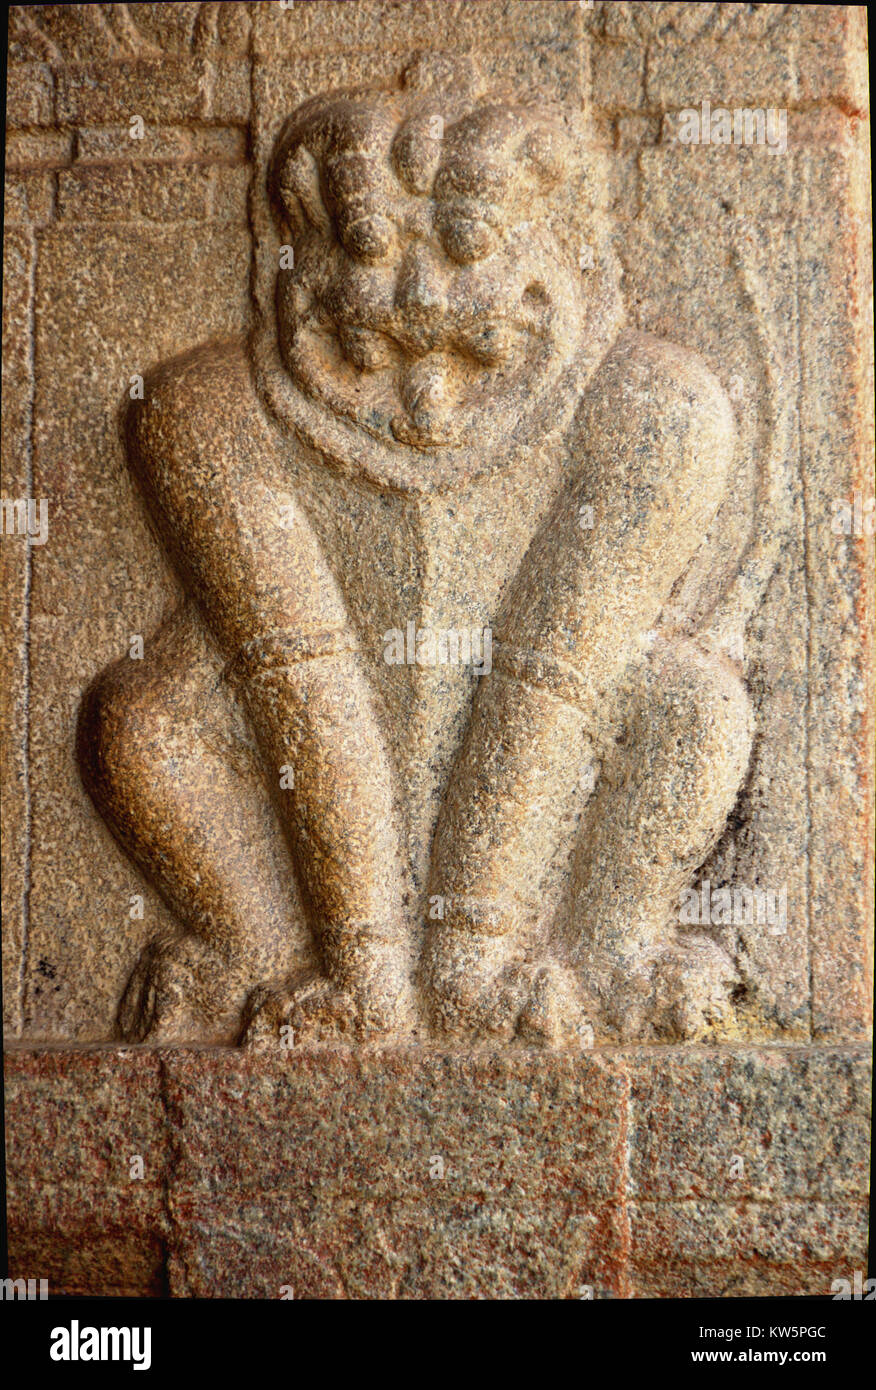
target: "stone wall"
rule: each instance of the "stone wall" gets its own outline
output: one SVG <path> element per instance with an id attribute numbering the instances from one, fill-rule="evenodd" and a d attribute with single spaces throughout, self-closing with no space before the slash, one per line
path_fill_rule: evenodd
<path id="1" fill-rule="evenodd" d="M 138 634 L 147 635 L 175 600 L 175 582 L 149 532 L 123 460 L 116 418 L 130 378 L 172 354 L 246 325 L 249 301 L 248 128 L 252 92 L 282 109 L 327 86 L 393 80 L 415 47 L 472 49 L 494 74 L 550 97 L 592 107 L 594 134 L 609 158 L 611 204 L 629 311 L 638 326 L 697 347 L 735 397 L 751 438 L 761 374 L 754 318 L 731 267 L 730 248 L 741 233 L 765 279 L 768 332 L 791 350 L 797 372 L 796 528 L 761 612 L 755 660 L 760 735 L 743 807 L 711 870 L 713 882 L 785 884 L 789 903 L 788 933 L 748 942 L 760 992 L 749 1024 L 752 1037 L 855 1039 L 867 1029 L 868 747 L 871 740 L 862 641 L 872 610 L 864 546 L 830 532 L 833 500 L 868 491 L 862 353 L 867 334 L 862 112 L 867 102 L 861 13 L 852 7 L 653 5 L 350 3 L 315 0 L 285 10 L 272 4 L 13 7 L 9 74 L 6 194 L 7 318 L 4 495 L 49 499 L 51 532 L 45 548 L 4 540 L 5 644 L 4 1006 L 10 1035 L 43 1040 L 106 1038 L 131 961 L 168 914 L 114 844 L 82 790 L 71 739 L 84 686 Z M 672 139 L 672 115 L 705 99 L 788 109 L 787 155 L 756 148 L 679 147 Z M 129 919 L 130 895 L 146 898 L 143 920 Z M 143 117 L 143 140 L 129 136 L 133 116 Z"/>
<path id="2" fill-rule="evenodd" d="M 55 1289 L 78 1295 L 275 1298 L 289 1285 L 297 1298 L 662 1298 L 826 1295 L 832 1281 L 866 1268 L 870 1075 L 866 1048 L 789 1048 L 752 1050 L 680 1049 L 542 1056 L 426 1055 L 402 1051 L 300 1053 L 283 1061 L 234 1052 L 103 1050 L 7 1054 L 10 1273 L 39 1272 Z M 143 1158 L 144 1178 L 131 1181 L 132 1157 Z"/>
<path id="3" fill-rule="evenodd" d="M 615 1296 L 826 1291 L 825 1281 L 861 1263 L 873 907 L 873 539 L 832 530 L 837 500 L 872 497 L 866 34 L 863 8 L 789 5 L 573 3 L 569 0 L 306 0 L 302 3 L 13 6 L 10 25 L 4 244 L 3 498 L 48 499 L 47 544 L 2 536 L 3 982 L 14 1215 L 22 1265 L 37 1263 L 70 1292 L 272 1293 L 281 1267 L 310 1294 L 571 1295 L 580 1283 Z M 290 1060 L 106 1050 L 122 990 L 143 945 L 173 917 L 118 847 L 84 791 L 75 759 L 75 723 L 88 682 L 171 610 L 180 593 L 125 466 L 118 417 L 132 378 L 187 348 L 249 327 L 258 256 L 265 254 L 264 164 L 281 115 L 315 92 L 354 83 L 393 85 L 414 50 L 475 53 L 489 77 L 587 112 L 608 172 L 607 199 L 631 322 L 698 350 L 735 401 L 745 454 L 759 450 L 765 342 L 780 345 L 791 367 L 794 526 L 753 627 L 750 676 L 758 729 L 751 769 L 734 816 L 703 874 L 716 883 L 787 888 L 788 930 L 753 933 L 742 943 L 749 970 L 737 1049 L 600 1052 L 572 1061 L 478 1061 L 459 1081 L 450 1059 L 306 1057 L 304 1082 Z M 281 1114 L 290 1151 L 306 1143 L 327 1172 L 361 1144 L 368 1179 L 316 1176 L 287 1249 L 264 1236 L 276 1174 L 254 1157 Z M 678 112 L 703 103 L 787 110 L 787 151 L 678 144 Z M 230 1211 L 222 1136 L 206 1133 L 219 1092 L 240 1100 L 240 1182 L 248 1153 L 255 1167 L 251 1205 Z M 475 1112 L 482 1137 L 509 1106 L 516 1117 L 506 1178 L 460 1148 Z M 453 1179 L 440 1188 L 422 1183 L 430 1152 L 444 1153 Z M 557 1134 L 542 1132 L 538 1109 L 546 1087 L 562 1111 Z M 127 1152 L 149 1152 L 147 1183 L 126 1181 Z M 419 1267 L 412 1252 L 424 1219 L 440 1231 Z M 344 1264 L 364 1229 L 373 1266 Z M 738 272 L 740 246 L 761 287 L 753 300 Z M 535 1195 L 533 1173 L 549 1193 L 550 1233 Z M 365 1128 L 352 1139 L 344 1129 L 347 1100 Z M 400 1152 L 384 1161 L 382 1137 L 398 1127 Z M 733 1187 L 727 1165 L 743 1154 L 746 1176 Z M 381 1162 L 406 1177 L 381 1187 Z"/>

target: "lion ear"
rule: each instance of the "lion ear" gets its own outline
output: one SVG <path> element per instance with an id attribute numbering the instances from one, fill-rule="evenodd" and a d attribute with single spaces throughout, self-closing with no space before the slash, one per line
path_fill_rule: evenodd
<path id="1" fill-rule="evenodd" d="M 332 221 L 323 198 L 319 166 L 315 157 L 302 143 L 285 155 L 278 173 L 276 187 L 285 209 L 293 222 L 304 220 L 323 235 L 330 235 L 332 231 Z"/>

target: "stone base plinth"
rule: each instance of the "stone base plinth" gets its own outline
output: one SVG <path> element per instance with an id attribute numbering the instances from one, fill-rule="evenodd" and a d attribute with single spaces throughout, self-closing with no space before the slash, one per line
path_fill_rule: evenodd
<path id="1" fill-rule="evenodd" d="M 394 1048 L 353 1051 L 330 1048 L 249 1055 L 233 1050 L 107 1048 L 27 1050 L 11 1047 L 5 1055 L 10 1276 L 48 1278 L 51 1293 L 259 1298 L 608 1298 L 828 1294 L 832 1280 L 865 1269 L 869 1122 L 869 1049 L 798 1047 L 600 1050 L 578 1055 L 526 1051 L 454 1053 Z"/>

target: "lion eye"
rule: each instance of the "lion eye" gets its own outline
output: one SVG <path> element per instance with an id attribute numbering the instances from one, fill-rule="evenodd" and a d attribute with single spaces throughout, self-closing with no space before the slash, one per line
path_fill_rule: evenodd
<path id="1" fill-rule="evenodd" d="M 375 371 L 392 364 L 395 355 L 392 343 L 384 334 L 371 330 L 349 327 L 339 328 L 339 339 L 342 352 L 347 361 L 359 371 Z"/>

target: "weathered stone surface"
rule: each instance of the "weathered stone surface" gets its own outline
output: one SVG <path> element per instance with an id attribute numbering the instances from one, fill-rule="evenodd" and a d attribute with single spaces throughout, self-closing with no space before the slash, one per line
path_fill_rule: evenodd
<path id="1" fill-rule="evenodd" d="M 787 108 L 797 98 L 797 83 L 793 51 L 788 48 L 763 44 L 762 40 L 735 40 L 732 50 L 732 67 L 728 70 L 728 52 L 707 37 L 686 43 L 654 46 L 649 51 L 645 96 L 649 106 L 664 110 L 699 106 L 703 99 L 711 96 L 714 106 L 768 107 Z M 722 95 L 722 85 L 732 80 L 726 101 Z"/>
<path id="2" fill-rule="evenodd" d="M 812 1035 L 829 1040 L 866 1036 L 872 1024 L 872 960 L 873 883 L 870 847 L 873 843 L 873 792 L 864 769 L 874 742 L 874 702 L 872 695 L 874 608 L 872 512 L 869 530 L 862 513 L 872 495 L 873 417 L 858 404 L 872 394 L 872 371 L 864 344 L 872 335 L 872 272 L 870 260 L 857 254 L 858 246 L 869 238 L 867 197 L 862 180 L 867 155 L 858 141 L 850 151 L 812 151 L 806 158 L 806 187 L 812 227 L 798 230 L 801 373 L 806 384 L 801 409 L 806 508 L 810 529 L 806 574 L 811 613 L 809 689 L 810 723 L 808 763 L 811 803 L 811 879 Z M 812 217 L 812 210 L 829 205 L 837 210 L 831 218 Z M 848 513 L 848 533 L 840 529 Z"/>
<path id="3" fill-rule="evenodd" d="M 291 1287 L 295 1297 L 479 1298 L 744 1296 L 826 1294 L 832 1281 L 864 1266 L 867 1173 L 862 1158 L 868 1126 L 869 1080 L 867 1055 L 809 1048 L 693 1053 L 680 1049 L 589 1053 L 437 1053 L 414 1049 L 233 1051 L 132 1049 L 37 1053 L 13 1050 L 6 1057 L 9 1205 L 14 1272 L 40 1269 L 59 1293 L 171 1292 L 175 1296 L 278 1298 Z M 143 1159 L 143 1178 L 131 1178 L 136 1155 Z"/>
<path id="4" fill-rule="evenodd" d="M 593 1298 L 618 1296 L 624 1233 L 618 1211 L 610 1207 L 576 1211 L 562 1205 L 520 1208 L 510 1201 L 499 1204 L 468 1196 L 453 1200 L 439 1195 L 428 1201 L 370 1204 L 340 1197 L 329 1210 L 321 1207 L 290 1219 L 287 1206 L 270 1199 L 252 1206 L 245 1200 L 223 1211 L 202 1203 L 183 1201 L 173 1210 L 185 1234 L 168 1265 L 173 1296 L 277 1298 L 291 1290 L 295 1298 L 483 1299 L 580 1298 L 585 1285 Z"/>
<path id="5" fill-rule="evenodd" d="M 314 0 L 308 3 L 13 6 L 10 24 L 4 247 L 2 633 L 3 973 L 13 1253 L 67 1292 L 316 1297 L 624 1297 L 819 1293 L 863 1265 L 873 961 L 873 385 L 865 10 L 861 7 L 488 0 Z M 442 661 L 416 648 L 416 633 L 480 634 L 482 660 Z M 27 501 L 48 506 L 46 536 L 24 535 Z M 133 1154 L 148 1160 L 142 1180 L 125 1176 Z M 755 894 L 783 907 L 757 917 Z"/>
<path id="6" fill-rule="evenodd" d="M 27 172 L 7 174 L 4 181 L 4 198 L 5 218 L 7 225 L 38 226 L 44 225 L 51 221 L 54 209 L 54 183 L 50 174 L 31 170 Z"/>
<path id="7" fill-rule="evenodd" d="M 119 399 L 131 378 L 182 340 L 197 341 L 207 319 L 218 333 L 231 331 L 243 321 L 247 244 L 240 230 L 207 225 L 166 228 L 93 224 L 47 230 L 41 243 L 36 280 L 36 352 L 39 361 L 51 354 L 56 369 L 36 382 L 33 494 L 52 499 L 48 545 L 32 548 L 31 642 L 32 792 L 38 833 L 32 844 L 29 951 L 22 982 L 25 1012 L 39 1036 L 97 1039 L 108 1035 L 93 1002 L 102 991 L 111 1016 L 126 972 L 124 936 L 130 931 L 148 934 L 168 920 L 164 906 L 123 859 L 116 856 L 81 787 L 74 748 L 65 733 L 75 733 L 79 688 L 88 683 L 95 650 L 111 655 L 128 648 L 132 634 L 146 634 L 174 595 L 175 585 L 147 529 L 138 500 L 122 472 L 117 420 Z M 88 960 L 95 931 L 100 943 L 88 970 L 76 975 L 64 962 L 78 956 Z M 116 301 L 106 293 L 106 272 L 127 306 L 124 324 L 119 324 Z M 131 916 L 133 895 L 142 895 L 144 917 Z M 179 286 L 198 279 L 203 290 L 180 295 Z M 235 284 L 238 293 L 212 295 L 210 288 Z"/>
<path id="8" fill-rule="evenodd" d="M 84 1295 L 150 1296 L 162 1292 L 166 1227 L 165 1196 L 168 1127 L 160 1098 L 160 1062 L 157 1056 L 97 1050 L 93 1052 L 6 1052 L 5 1070 L 7 1216 L 11 1269 L 46 1278 L 53 1291 Z"/>
<path id="9" fill-rule="evenodd" d="M 203 118 L 207 113 L 205 76 L 198 60 L 163 58 L 106 63 L 69 64 L 60 71 L 55 96 L 57 119 L 65 125 L 89 125 L 125 122 L 133 115 L 140 115 L 146 122 L 159 124 Z"/>
<path id="10" fill-rule="evenodd" d="M 617 1293 L 624 1235 L 622 1138 L 626 1083 L 609 1060 L 554 1059 L 548 1067 L 534 1067 L 531 1058 L 472 1055 L 300 1053 L 284 1060 L 190 1054 L 168 1057 L 167 1103 L 178 1133 L 178 1159 L 171 1176 L 173 1239 L 169 1278 L 176 1295 L 279 1297 L 279 1284 L 291 1285 L 297 1297 L 576 1297 L 579 1284 Z M 232 1140 L 218 1114 L 239 1116 Z"/>
<path id="11" fill-rule="evenodd" d="M 843 1202 L 866 1193 L 868 1180 L 871 1079 L 869 1052 L 789 1048 L 710 1054 L 669 1054 L 662 1068 L 651 1059 L 630 1059 L 632 1123 L 630 1130 L 630 1190 L 640 1199 L 774 1202 L 797 1199 Z"/>
<path id="12" fill-rule="evenodd" d="M 135 170 L 123 169 L 118 171 L 99 166 L 90 169 L 63 171 L 59 178 L 58 193 L 58 215 L 60 220 L 79 222 L 105 219 L 127 221 L 141 218 L 160 222 L 203 221 L 208 214 L 209 173 L 199 170 L 194 176 L 187 171 L 153 166 Z"/>
<path id="13" fill-rule="evenodd" d="M 865 1268 L 868 1230 L 868 1203 L 864 1198 L 837 1206 L 812 1203 L 632 1203 L 630 1210 L 631 1245 L 630 1296 L 646 1298 L 827 1297 L 834 1279 L 852 1278 L 855 1270 Z"/>
<path id="14" fill-rule="evenodd" d="M 316 1202 L 331 1208 L 336 1197 L 355 1197 L 372 1202 L 429 1200 L 432 1193 L 538 1203 L 559 1199 L 573 1203 L 617 1201 L 622 1194 L 622 1129 L 627 1083 L 608 1058 L 556 1057 L 541 1071 L 528 1056 L 391 1052 L 365 1055 L 290 1051 L 284 1065 L 267 1055 L 185 1053 L 178 1063 L 167 1053 L 167 1100 L 182 1134 L 175 1184 L 202 1197 L 232 1202 L 244 1193 L 282 1192 L 294 1205 Z M 235 1137 L 239 1158 L 223 1133 L 234 1107 L 240 1108 Z M 437 1180 L 429 1173 L 432 1158 L 440 1158 L 444 1176 Z M 262 1155 L 257 1166 L 249 1166 L 253 1154 Z"/>
<path id="15" fill-rule="evenodd" d="M 3 643 L 0 649 L 0 770 L 3 792 L 2 877 L 4 1031 L 14 1035 L 21 1031 L 20 976 L 24 942 L 23 906 L 26 892 L 26 867 L 30 830 L 28 774 L 28 609 L 32 550 L 23 536 L 3 536 L 0 564 Z M 30 441 L 32 400 L 34 385 L 30 336 L 33 310 L 34 238 L 25 229 L 4 228 L 3 345 L 2 481 L 4 497 L 24 498 L 32 494 Z"/>
<path id="16" fill-rule="evenodd" d="M 45 63 L 25 61 L 10 64 L 7 81 L 7 121 L 11 127 L 51 126 L 53 118 L 52 75 L 50 68 Z"/>

